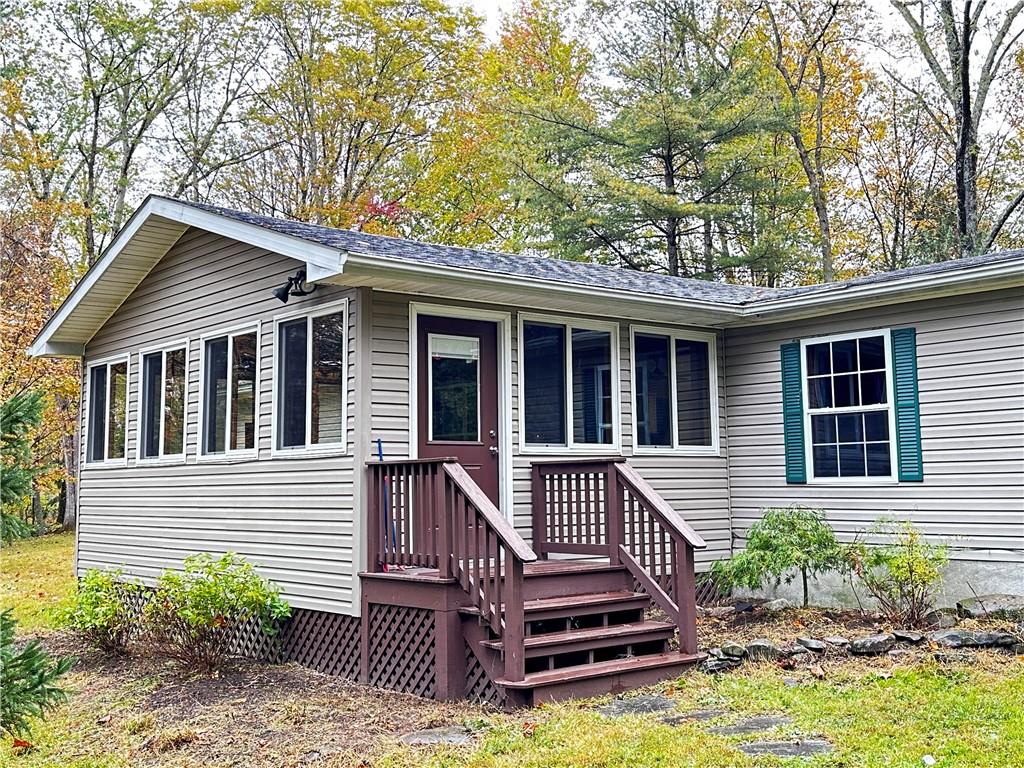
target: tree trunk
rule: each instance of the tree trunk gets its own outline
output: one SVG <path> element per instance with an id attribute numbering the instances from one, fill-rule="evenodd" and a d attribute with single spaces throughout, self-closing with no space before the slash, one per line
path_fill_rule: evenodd
<path id="1" fill-rule="evenodd" d="M 703 220 L 703 246 L 704 270 L 703 279 L 709 280 L 713 280 L 715 275 L 715 267 L 712 220 L 709 216 L 705 216 Z"/>
<path id="2" fill-rule="evenodd" d="M 957 191 L 957 219 L 961 256 L 973 255 L 977 248 L 978 219 L 977 210 L 977 140 L 973 127 L 970 74 L 970 56 L 972 40 L 972 26 L 970 22 L 971 3 L 966 2 L 962 34 L 955 63 L 958 78 L 959 104 L 955 112 L 958 123 L 955 156 L 955 171 Z"/>
<path id="3" fill-rule="evenodd" d="M 75 413 L 74 427 L 70 434 L 64 435 L 61 439 L 64 467 L 66 475 L 66 488 L 64 496 L 64 513 L 62 523 L 64 530 L 75 531 L 78 507 L 78 474 L 81 421 L 77 412 L 78 406 L 77 402 L 70 402 L 63 397 L 57 396 L 57 408 L 63 411 L 74 409 Z"/>
<path id="4" fill-rule="evenodd" d="M 33 489 L 31 505 L 32 511 L 32 523 L 35 534 L 44 530 L 45 526 L 44 509 L 42 504 L 40 491 L 37 487 Z"/>

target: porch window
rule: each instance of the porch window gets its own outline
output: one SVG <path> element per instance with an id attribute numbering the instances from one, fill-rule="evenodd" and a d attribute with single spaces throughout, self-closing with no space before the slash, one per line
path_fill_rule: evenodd
<path id="1" fill-rule="evenodd" d="M 86 461 L 92 463 L 113 462 L 123 462 L 126 457 L 126 428 L 128 389 L 128 359 L 94 364 L 88 368 L 89 396 L 87 448 Z"/>
<path id="2" fill-rule="evenodd" d="M 633 349 L 636 443 L 639 448 L 701 452 L 717 452 L 717 409 L 715 339 L 713 335 L 639 330 L 633 333 Z"/>
<path id="3" fill-rule="evenodd" d="M 277 322 L 277 352 L 276 449 L 292 451 L 302 449 L 336 449 L 344 447 L 346 382 L 346 325 L 344 304 L 340 309 L 335 305 L 330 309 L 325 309 L 300 317 L 291 317 Z"/>
<path id="4" fill-rule="evenodd" d="M 613 362 L 614 331 L 612 326 L 569 323 L 564 324 L 530 320 L 524 321 L 522 330 L 523 364 L 521 387 L 523 443 L 530 446 L 610 446 L 616 442 L 616 385 Z"/>
<path id="5" fill-rule="evenodd" d="M 894 463 L 892 433 L 893 416 L 889 382 L 890 341 L 888 331 L 875 331 L 862 334 L 851 334 L 803 341 L 806 374 L 804 378 L 809 461 L 814 479 L 892 478 Z"/>
<path id="6" fill-rule="evenodd" d="M 227 454 L 239 452 L 254 452 L 256 447 L 256 421 L 258 390 L 258 334 L 256 330 L 246 330 L 205 340 L 203 350 L 203 453 L 207 455 Z"/>
<path id="7" fill-rule="evenodd" d="M 184 432 L 185 428 L 187 345 L 141 354 L 141 411 L 139 441 L 139 458 L 150 459 L 168 457 L 180 457 L 184 455 Z"/>

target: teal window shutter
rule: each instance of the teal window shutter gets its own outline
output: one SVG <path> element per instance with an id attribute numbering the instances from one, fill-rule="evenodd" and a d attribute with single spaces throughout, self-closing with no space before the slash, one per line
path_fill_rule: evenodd
<path id="1" fill-rule="evenodd" d="M 923 467 L 920 428 L 920 413 L 916 348 L 916 330 L 912 328 L 894 329 L 891 334 L 895 388 L 895 413 L 898 466 L 898 480 L 903 481 L 923 481 Z"/>
<path id="2" fill-rule="evenodd" d="M 807 483 L 804 433 L 804 416 L 803 412 L 801 351 L 799 341 L 781 345 L 784 444 L 785 452 L 786 478 L 788 483 Z"/>

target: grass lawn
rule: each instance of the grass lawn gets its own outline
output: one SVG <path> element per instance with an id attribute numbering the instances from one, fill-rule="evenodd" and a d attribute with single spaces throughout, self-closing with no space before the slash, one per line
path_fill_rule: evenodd
<path id="1" fill-rule="evenodd" d="M 505 715 L 467 704 L 444 704 L 370 689 L 292 665 L 270 666 L 241 662 L 214 678 L 192 676 L 171 663 L 145 656 L 111 657 L 83 648 L 77 640 L 59 632 L 47 632 L 45 643 L 56 653 L 76 653 L 80 660 L 67 679 L 71 700 L 35 729 L 32 749 L 17 755 L 6 740 L 0 747 L 0 764 L 28 768 L 214 767 L 231 765 L 390 768 L 476 766 L 482 768 L 638 768 L 680 766 L 899 768 L 923 767 L 929 754 L 939 767 L 1004 768 L 1024 765 L 1024 659 L 993 651 L 972 654 L 968 663 L 937 663 L 925 651 L 912 659 L 821 660 L 823 680 L 804 669 L 785 671 L 771 664 L 747 665 L 739 671 L 715 678 L 696 671 L 647 692 L 668 694 L 680 713 L 700 709 L 723 710 L 716 720 L 666 725 L 655 715 L 609 718 L 594 712 L 595 701 L 582 701 Z M 1 593 L 4 606 L 13 605 L 31 632 L 47 627 L 49 609 L 69 588 L 70 537 L 54 535 L 4 548 Z M 835 746 L 832 753 L 797 759 L 744 755 L 737 746 L 754 738 L 825 738 Z M 471 747 L 400 747 L 399 736 L 409 730 L 451 724 L 469 725 L 476 733 Z M 712 734 L 709 727 L 735 722 L 755 713 L 788 716 L 789 722 L 756 737 Z"/>
<path id="2" fill-rule="evenodd" d="M 71 568 L 74 544 L 73 533 L 61 533 L 18 541 L 3 546 L 0 556 L 0 610 L 11 607 L 22 631 L 37 631 L 53 627 L 53 611 L 73 589 L 74 581 Z"/>

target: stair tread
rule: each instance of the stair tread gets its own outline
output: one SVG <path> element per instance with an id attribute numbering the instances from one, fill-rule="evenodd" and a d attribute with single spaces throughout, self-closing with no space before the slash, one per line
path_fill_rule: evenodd
<path id="1" fill-rule="evenodd" d="M 525 648 L 545 647 L 591 640 L 600 640 L 626 638 L 635 635 L 663 632 L 671 634 L 675 629 L 675 625 L 670 623 L 654 621 L 639 622 L 570 630 L 563 632 L 545 633 L 524 638 Z M 496 649 L 503 648 L 503 642 L 499 640 L 482 642 L 484 646 Z"/>
<path id="2" fill-rule="evenodd" d="M 528 578 L 532 576 L 564 575 L 568 574 L 613 571 L 625 571 L 625 566 L 604 561 L 597 562 L 585 560 L 542 560 L 524 564 L 524 576 Z"/>
<path id="3" fill-rule="evenodd" d="M 638 656 L 552 670 L 548 670 L 527 674 L 523 681 L 509 681 L 501 678 L 494 681 L 498 686 L 514 689 L 527 689 L 562 683 L 568 681 L 626 673 L 661 667 L 697 663 L 707 658 L 706 653 L 688 654 L 678 652 Z"/>
<path id="4" fill-rule="evenodd" d="M 554 610 L 566 610 L 601 605 L 612 605 L 619 603 L 650 600 L 649 596 L 644 593 L 627 590 L 588 593 L 585 594 L 532 599 L 524 602 L 524 612 L 528 614 Z M 459 609 L 461 613 L 469 615 L 478 615 L 481 611 L 475 606 L 466 606 Z"/>

